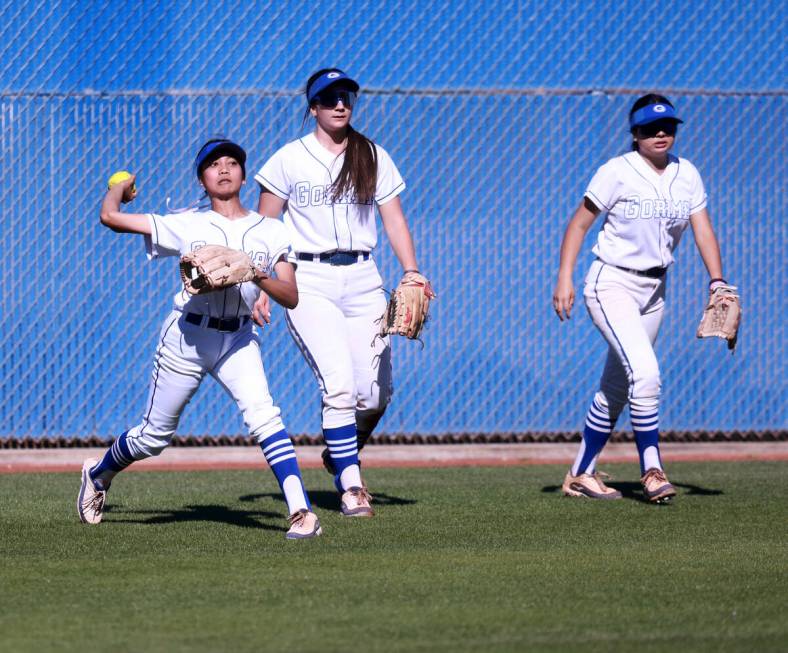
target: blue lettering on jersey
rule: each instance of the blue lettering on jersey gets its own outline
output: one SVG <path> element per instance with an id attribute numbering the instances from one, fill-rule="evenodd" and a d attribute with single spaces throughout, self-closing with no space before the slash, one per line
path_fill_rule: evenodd
<path id="1" fill-rule="evenodd" d="M 688 220 L 690 216 L 690 202 L 686 200 L 671 200 L 647 198 L 641 198 L 636 195 L 625 198 L 625 218 L 632 219 Z"/>
<path id="2" fill-rule="evenodd" d="M 294 197 L 295 205 L 299 207 L 328 205 L 361 204 L 371 205 L 373 203 L 372 199 L 365 202 L 360 202 L 354 190 L 346 191 L 333 202 L 333 189 L 332 185 L 318 185 L 312 186 L 308 181 L 296 182 L 294 188 Z"/>

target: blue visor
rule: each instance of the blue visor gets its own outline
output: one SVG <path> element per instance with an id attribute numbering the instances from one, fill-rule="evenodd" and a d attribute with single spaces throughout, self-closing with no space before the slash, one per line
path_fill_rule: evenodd
<path id="1" fill-rule="evenodd" d="M 681 119 L 677 117 L 674 108 L 667 104 L 657 103 L 645 106 L 635 111 L 630 118 L 630 127 L 632 128 L 644 125 L 660 120 L 668 119 L 676 121 L 678 123 L 684 123 Z"/>
<path id="2" fill-rule="evenodd" d="M 194 164 L 195 173 L 199 177 L 203 167 L 206 163 L 225 155 L 229 155 L 236 159 L 241 166 L 245 173 L 246 153 L 242 147 L 229 140 L 217 140 L 210 141 L 203 146 L 196 156 Z"/>
<path id="3" fill-rule="evenodd" d="M 331 85 L 341 82 L 353 92 L 358 92 L 360 87 L 358 83 L 347 76 L 344 72 L 337 70 L 333 70 L 323 74 L 314 81 L 308 89 L 307 94 L 308 103 L 311 104 L 317 94 Z"/>

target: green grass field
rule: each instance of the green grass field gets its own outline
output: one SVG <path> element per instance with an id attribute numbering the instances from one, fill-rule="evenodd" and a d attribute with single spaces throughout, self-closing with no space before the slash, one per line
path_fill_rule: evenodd
<path id="1" fill-rule="evenodd" d="M 342 520 L 328 474 L 310 469 L 305 478 L 324 528 L 324 537 L 303 543 L 285 541 L 284 505 L 269 471 L 128 473 L 115 480 L 103 525 L 80 525 L 74 509 L 80 474 L 0 475 L 2 510 L 0 517 L 0 647 L 4 651 L 566 651 L 784 651 L 788 642 L 786 572 L 787 466 L 783 463 L 670 464 L 670 477 L 680 492 L 672 506 L 651 506 L 640 501 L 636 465 L 608 465 L 626 499 L 605 503 L 562 498 L 559 487 L 565 468 L 553 466 L 507 468 L 369 469 L 365 475 L 376 499 L 377 516 L 370 520 Z"/>

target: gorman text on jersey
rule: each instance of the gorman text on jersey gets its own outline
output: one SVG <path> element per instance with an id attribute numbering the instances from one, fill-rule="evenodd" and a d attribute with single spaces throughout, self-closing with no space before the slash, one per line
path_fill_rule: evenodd
<path id="1" fill-rule="evenodd" d="M 333 185 L 316 185 L 312 186 L 308 181 L 297 182 L 294 186 L 294 191 L 295 204 L 300 207 L 336 204 L 372 204 L 372 200 L 365 202 L 359 202 L 354 190 L 347 191 L 335 201 L 333 201 Z"/>
<path id="2" fill-rule="evenodd" d="M 686 200 L 667 200 L 663 199 L 643 198 L 635 195 L 627 198 L 626 205 L 625 217 L 629 219 L 634 219 L 638 218 L 645 219 L 678 220 L 688 220 L 690 216 L 690 202 Z"/>

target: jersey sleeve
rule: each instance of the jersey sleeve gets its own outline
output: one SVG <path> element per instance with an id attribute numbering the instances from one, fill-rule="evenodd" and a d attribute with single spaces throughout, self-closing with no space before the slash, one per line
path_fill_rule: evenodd
<path id="1" fill-rule="evenodd" d="M 378 205 L 384 204 L 400 194 L 405 188 L 405 184 L 396 166 L 387 152 L 379 146 L 375 145 L 377 153 L 377 183 L 376 187 L 375 200 Z"/>
<path id="2" fill-rule="evenodd" d="M 255 181 L 281 199 L 288 200 L 290 196 L 291 188 L 290 180 L 285 167 L 286 156 L 284 151 L 287 145 L 271 156 L 255 175 Z"/>
<path id="3" fill-rule="evenodd" d="M 706 208 L 707 204 L 707 196 L 701 176 L 693 164 L 689 164 L 692 172 L 690 191 L 691 195 L 690 206 L 690 216 Z"/>
<path id="4" fill-rule="evenodd" d="M 164 216 L 156 214 L 148 214 L 149 223 L 151 228 L 151 234 L 145 236 L 146 252 L 149 260 L 162 257 L 173 256 L 180 256 L 184 249 L 184 235 L 188 233 L 188 217 L 191 213 L 171 214 Z"/>
<path id="5" fill-rule="evenodd" d="M 611 160 L 600 167 L 594 175 L 589 183 L 584 195 L 587 198 L 602 211 L 606 212 L 611 210 L 617 200 L 619 181 L 615 169 L 615 160 Z"/>

